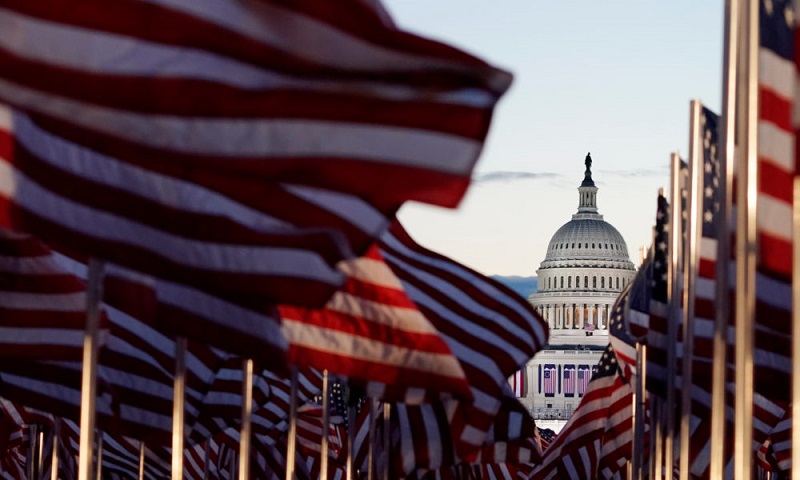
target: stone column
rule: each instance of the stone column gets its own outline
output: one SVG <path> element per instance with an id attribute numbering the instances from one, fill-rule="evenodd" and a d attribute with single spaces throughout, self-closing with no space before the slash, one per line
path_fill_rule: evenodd
<path id="1" fill-rule="evenodd" d="M 584 328 L 585 324 L 585 317 L 584 319 L 586 305 L 582 304 L 581 306 L 580 304 L 579 317 L 579 328 Z"/>
<path id="2" fill-rule="evenodd" d="M 552 330 L 555 326 L 555 319 L 553 306 L 554 305 L 550 304 L 546 306 L 548 311 L 547 318 L 547 322 Z"/>
<path id="3" fill-rule="evenodd" d="M 598 304 L 598 328 L 605 329 L 607 328 L 607 320 L 605 316 L 606 310 L 606 306 L 603 304 Z"/>

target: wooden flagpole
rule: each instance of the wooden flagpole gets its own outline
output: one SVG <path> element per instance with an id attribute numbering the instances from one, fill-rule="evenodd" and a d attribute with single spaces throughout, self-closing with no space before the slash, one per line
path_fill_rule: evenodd
<path id="1" fill-rule="evenodd" d="M 242 367 L 243 378 L 242 387 L 242 400 L 239 453 L 239 480 L 249 480 L 250 476 L 249 472 L 251 452 L 252 426 L 253 383 L 253 374 L 254 367 L 252 359 L 244 359 Z"/>
<path id="2" fill-rule="evenodd" d="M 183 464 L 185 432 L 184 433 L 185 411 L 186 351 L 187 349 L 187 339 L 184 337 L 177 337 L 175 341 L 175 369 L 173 399 L 172 452 L 172 480 L 182 480 L 184 471 Z"/>
<path id="3" fill-rule="evenodd" d="M 144 480 L 145 464 L 145 443 L 142 441 L 140 441 L 139 446 L 139 454 L 138 477 L 139 480 Z"/>
<path id="4" fill-rule="evenodd" d="M 89 260 L 88 271 L 86 325 L 84 334 L 82 368 L 80 429 L 78 475 L 78 480 L 90 480 L 93 462 L 94 435 L 96 402 L 96 382 L 98 347 L 98 328 L 102 296 L 102 280 L 104 265 L 100 260 L 93 258 Z"/>
<path id="5" fill-rule="evenodd" d="M 791 458 L 793 467 L 790 480 L 800 480 L 800 378 L 797 373 L 800 372 L 800 280 L 800 231 L 800 189 L 800 177 L 795 175 L 793 189 L 793 227 L 792 236 L 793 240 L 792 251 L 792 350 L 793 367 L 792 396 L 792 439 Z"/>
<path id="6" fill-rule="evenodd" d="M 380 402 L 376 399 L 369 397 L 369 408 L 368 435 L 368 459 L 367 480 L 375 480 L 375 456 L 376 446 L 375 423 L 377 419 L 377 409 Z"/>
<path id="7" fill-rule="evenodd" d="M 294 470 L 296 454 L 297 406 L 298 374 L 298 370 L 296 365 L 291 365 L 290 370 L 290 398 L 289 427 L 287 443 L 287 451 L 286 460 L 287 460 L 285 480 L 294 480 Z"/>
<path id="8" fill-rule="evenodd" d="M 740 0 L 726 0 L 725 5 L 724 33 L 722 117 L 720 137 L 723 141 L 721 152 L 723 157 L 720 163 L 720 180 L 724 198 L 720 205 L 719 213 L 716 217 L 718 237 L 716 279 L 716 313 L 714 329 L 713 349 L 711 405 L 711 442 L 709 465 L 710 478 L 723 478 L 725 466 L 724 447 L 726 436 L 726 403 L 725 405 L 727 335 L 730 313 L 728 305 L 730 296 L 729 269 L 731 255 L 730 240 L 733 191 L 733 169 L 736 145 L 736 109 L 738 93 L 737 78 L 740 34 Z"/>
<path id="9" fill-rule="evenodd" d="M 104 436 L 102 430 L 98 436 L 97 448 L 96 465 L 96 480 L 102 480 L 102 470 L 104 451 Z"/>
<path id="10" fill-rule="evenodd" d="M 753 465 L 753 367 L 755 304 L 755 280 L 757 256 L 757 242 L 756 219 L 758 179 L 757 139 L 758 119 L 758 89 L 759 1 L 750 0 L 743 14 L 746 37 L 746 45 L 742 52 L 744 60 L 744 107 L 741 118 L 745 119 L 743 135 L 739 137 L 743 142 L 743 155 L 737 162 L 736 278 L 735 301 L 736 336 L 735 363 L 735 417 L 734 478 L 739 480 L 751 478 Z"/>
<path id="11" fill-rule="evenodd" d="M 387 402 L 383 404 L 383 421 L 384 425 L 383 434 L 383 444 L 382 453 L 384 458 L 383 465 L 383 480 L 389 480 L 391 471 L 390 467 L 391 463 L 390 447 L 391 437 L 391 404 Z"/>
<path id="12" fill-rule="evenodd" d="M 59 443 L 61 428 L 61 417 L 54 417 L 53 442 L 52 448 L 51 467 L 51 480 L 58 480 L 59 462 Z"/>
<path id="13" fill-rule="evenodd" d="M 328 480 L 328 457 L 329 453 L 328 436 L 330 420 L 329 403 L 329 373 L 327 369 L 323 369 L 322 397 L 322 432 L 320 450 L 320 480 Z"/>
<path id="14" fill-rule="evenodd" d="M 702 142 L 700 125 L 702 109 L 701 101 L 693 100 L 690 105 L 690 129 L 689 164 L 691 178 L 687 206 L 689 214 L 687 225 L 687 242 L 685 256 L 683 302 L 684 307 L 683 324 L 683 355 L 682 374 L 679 470 L 680 480 L 689 480 L 690 428 L 692 397 L 692 378 L 694 335 L 695 287 L 698 261 L 698 243 L 702 232 L 699 212 L 702 208 L 702 204 L 699 200 L 703 185 L 703 161 L 701 151 Z"/>
<path id="15" fill-rule="evenodd" d="M 644 436 L 645 414 L 646 403 L 645 396 L 644 380 L 646 377 L 646 364 L 647 346 L 641 342 L 636 342 L 636 366 L 637 372 L 634 382 L 635 391 L 634 394 L 634 435 L 632 449 L 632 457 L 631 476 L 632 480 L 642 480 L 644 477 Z"/>

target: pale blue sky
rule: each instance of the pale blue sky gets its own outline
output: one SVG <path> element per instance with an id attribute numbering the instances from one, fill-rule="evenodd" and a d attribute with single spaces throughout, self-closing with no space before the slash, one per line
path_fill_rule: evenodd
<path id="1" fill-rule="evenodd" d="M 688 152 L 689 100 L 698 98 L 715 111 L 720 111 L 723 7 L 722 1 L 693 0 L 582 0 L 570 1 L 508 0 L 385 0 L 385 4 L 401 28 L 450 43 L 514 74 L 514 84 L 497 106 L 487 144 L 476 170 L 477 176 L 498 172 L 519 172 L 518 179 L 474 182 L 461 206 L 456 211 L 408 203 L 399 214 L 410 234 L 422 244 L 487 274 L 534 276 L 552 234 L 577 210 L 577 187 L 583 177 L 585 154 L 591 150 L 600 213 L 625 236 L 632 260 L 638 264 L 639 247 L 649 245 L 658 187 L 668 187 L 668 167 L 670 151 Z"/>

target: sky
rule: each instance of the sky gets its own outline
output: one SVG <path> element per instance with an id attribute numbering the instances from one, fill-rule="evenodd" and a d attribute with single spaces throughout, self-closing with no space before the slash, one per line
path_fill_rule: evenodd
<path id="1" fill-rule="evenodd" d="M 402 207 L 398 217 L 411 235 L 421 244 L 488 275 L 535 275 L 552 235 L 578 210 L 577 188 L 583 178 L 585 155 L 591 151 L 599 212 L 625 237 L 631 259 L 638 265 L 640 247 L 649 246 L 659 186 L 668 190 L 670 152 L 688 153 L 689 101 L 696 98 L 718 113 L 721 105 L 723 1 L 699 0 L 575 0 L 571 1 L 507 0 L 383 0 L 399 28 L 451 44 L 513 74 L 515 80 L 494 111 L 491 128 L 467 195 L 456 210 L 409 203 Z"/>

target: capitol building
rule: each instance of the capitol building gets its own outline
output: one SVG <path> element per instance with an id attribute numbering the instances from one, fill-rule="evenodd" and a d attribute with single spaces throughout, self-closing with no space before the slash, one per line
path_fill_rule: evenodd
<path id="1" fill-rule="evenodd" d="M 580 401 L 591 377 L 592 369 L 597 363 L 608 341 L 607 327 L 610 313 L 616 299 L 627 284 L 633 280 L 636 270 L 629 257 L 627 246 L 621 234 L 598 213 L 597 200 L 598 189 L 593 181 L 591 168 L 592 162 L 591 156 L 586 154 L 584 178 L 578 189 L 578 209 L 571 219 L 555 232 L 549 243 L 545 257 L 537 271 L 538 279 L 537 292 L 529 296 L 529 301 L 548 323 L 550 330 L 549 344 L 533 358 L 522 372 L 525 388 L 518 392 L 521 401 L 531 412 L 540 427 L 560 430 Z"/>

